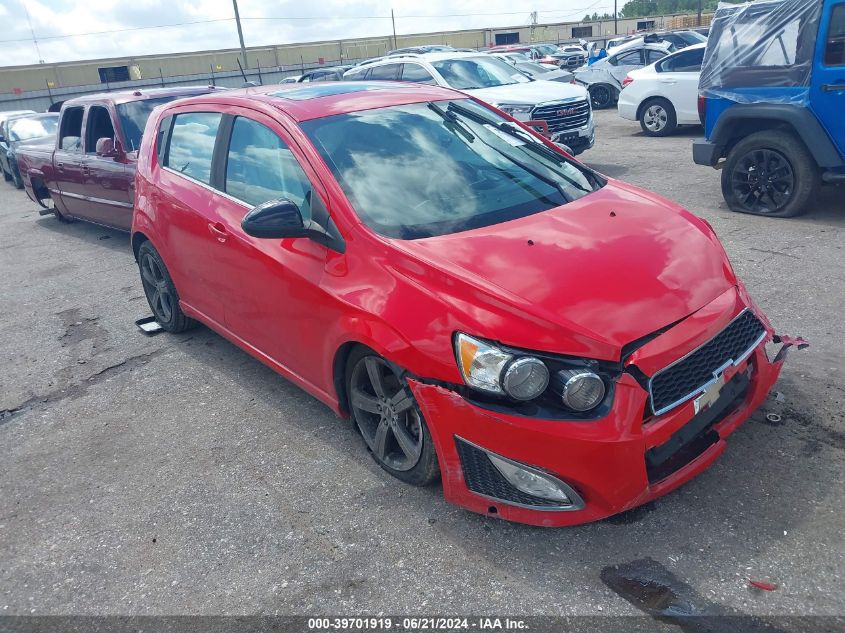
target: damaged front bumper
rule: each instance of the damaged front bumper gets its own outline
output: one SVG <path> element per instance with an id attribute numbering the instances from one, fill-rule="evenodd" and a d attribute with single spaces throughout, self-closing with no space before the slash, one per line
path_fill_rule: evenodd
<path id="1" fill-rule="evenodd" d="M 613 405 L 609 415 L 594 421 L 543 420 L 495 411 L 473 403 L 448 388 L 413 379 L 408 381 L 428 423 L 439 459 L 446 500 L 474 511 L 518 522 L 543 526 L 563 526 L 590 522 L 639 506 L 675 489 L 708 468 L 726 448 L 726 438 L 762 404 L 777 379 L 788 349 L 807 346 L 805 340 L 776 335 L 768 322 L 739 287 L 643 346 L 632 355 L 616 384 Z M 750 308 L 766 328 L 765 335 L 740 362 L 727 364 L 718 378 L 721 382 L 715 396 L 712 389 L 658 416 L 652 414 L 648 390 L 642 385 L 642 375 L 649 376 L 716 336 L 725 326 Z M 577 496 L 578 503 L 566 507 L 517 492 L 491 464 L 498 456 L 560 481 Z M 766 353 L 766 344 L 779 343 L 781 347 L 770 360 Z"/>

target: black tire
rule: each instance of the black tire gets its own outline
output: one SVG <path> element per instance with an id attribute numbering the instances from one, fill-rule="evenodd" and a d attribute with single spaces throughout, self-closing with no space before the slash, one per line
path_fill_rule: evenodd
<path id="1" fill-rule="evenodd" d="M 58 221 L 62 223 L 68 224 L 75 223 L 76 219 L 70 216 L 64 214 L 56 207 L 54 202 L 52 208 L 53 214 Z"/>
<path id="2" fill-rule="evenodd" d="M 805 211 L 809 201 L 822 185 L 818 166 L 801 140 L 791 132 L 779 131 L 762 131 L 750 135 L 738 143 L 731 149 L 722 171 L 721 184 L 724 197 L 731 211 L 781 218 L 797 216 Z"/>
<path id="3" fill-rule="evenodd" d="M 654 98 L 648 100 L 641 106 L 639 120 L 642 130 L 647 136 L 656 137 L 663 137 L 674 133 L 677 128 L 677 119 L 675 110 L 671 102 L 663 98 Z"/>
<path id="4" fill-rule="evenodd" d="M 609 84 L 596 84 L 589 87 L 589 92 L 593 109 L 595 110 L 608 109 L 614 102 L 614 90 Z"/>
<path id="5" fill-rule="evenodd" d="M 144 241 L 139 248 L 137 259 L 143 288 L 153 314 L 162 328 L 171 333 L 178 333 L 191 329 L 197 325 L 196 321 L 186 316 L 180 308 L 177 290 L 161 257 L 150 241 Z"/>
<path id="6" fill-rule="evenodd" d="M 426 486 L 437 480 L 441 475 L 433 442 L 422 413 L 404 379 L 395 366 L 365 347 L 358 347 L 349 356 L 346 366 L 346 385 L 351 415 L 376 463 L 383 469 L 401 481 L 416 486 Z"/>
<path id="7" fill-rule="evenodd" d="M 0 167 L 0 171 L 2 171 L 4 180 L 5 181 L 7 182 L 12 180 L 12 175 L 9 174 L 5 169 L 5 168 Z"/>

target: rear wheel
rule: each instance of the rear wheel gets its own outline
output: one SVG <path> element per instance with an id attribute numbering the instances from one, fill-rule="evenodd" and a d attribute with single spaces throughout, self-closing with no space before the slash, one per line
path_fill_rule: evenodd
<path id="1" fill-rule="evenodd" d="M 12 180 L 12 175 L 10 175 L 1 165 L 0 167 L 0 171 L 2 171 L 4 180 L 5 181 L 7 182 Z"/>
<path id="2" fill-rule="evenodd" d="M 730 152 L 722 171 L 721 182 L 724 197 L 731 211 L 775 217 L 792 217 L 803 213 L 812 195 L 817 191 L 821 184 L 818 168 L 802 141 L 791 133 L 780 131 L 766 131 L 753 134 L 739 142 Z"/>
<path id="3" fill-rule="evenodd" d="M 13 181 L 15 187 L 20 190 L 24 188 L 24 184 L 18 169 L 16 165 L 13 164 L 11 167 L 12 173 L 11 178 Z"/>
<path id="4" fill-rule="evenodd" d="M 597 84 L 589 87 L 589 92 L 593 109 L 599 110 L 601 109 L 605 109 L 611 106 L 613 102 L 613 92 L 610 86 L 606 84 Z"/>
<path id="5" fill-rule="evenodd" d="M 391 363 L 362 346 L 352 353 L 347 362 L 347 391 L 350 411 L 372 456 L 381 467 L 396 478 L 413 485 L 422 486 L 432 483 L 439 477 L 439 467 L 432 439 L 421 412 L 404 380 Z"/>
<path id="6" fill-rule="evenodd" d="M 145 241 L 138 249 L 138 263 L 143 287 L 150 307 L 158 323 L 166 330 L 173 333 L 179 333 L 196 326 L 197 322 L 185 315 L 180 308 L 178 293 L 159 253 L 149 241 Z"/>
<path id="7" fill-rule="evenodd" d="M 670 135 L 677 129 L 677 122 L 676 113 L 671 103 L 667 99 L 657 98 L 648 101 L 642 106 L 639 119 L 643 131 L 647 136 L 660 137 Z"/>

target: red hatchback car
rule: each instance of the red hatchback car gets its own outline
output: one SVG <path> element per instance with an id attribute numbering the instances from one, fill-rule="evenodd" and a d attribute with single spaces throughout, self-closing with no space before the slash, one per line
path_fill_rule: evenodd
<path id="1" fill-rule="evenodd" d="M 725 448 L 725 440 L 763 401 L 781 370 L 784 353 L 769 359 L 763 343 L 782 342 L 734 274 L 724 250 L 707 223 L 669 201 L 594 172 L 500 112 L 461 93 L 426 85 L 343 82 L 293 87 L 266 87 L 191 98 L 157 108 L 148 122 L 139 157 L 132 241 L 147 298 L 158 321 L 172 333 L 202 322 L 355 422 L 375 459 L 389 474 L 420 486 L 442 477 L 445 498 L 470 510 L 526 523 L 557 527 L 591 521 L 629 509 L 668 492 L 707 468 Z"/>

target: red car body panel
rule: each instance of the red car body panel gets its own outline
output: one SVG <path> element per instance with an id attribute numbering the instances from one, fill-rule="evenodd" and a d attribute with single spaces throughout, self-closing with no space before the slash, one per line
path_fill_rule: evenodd
<path id="1" fill-rule="evenodd" d="M 402 104 L 464 97 L 452 91 L 428 86 L 387 85 L 382 89 L 296 101 L 265 95 L 279 86 L 196 98 L 159 108 L 150 118 L 140 152 L 132 245 L 149 238 L 164 260 L 179 292 L 181 308 L 327 404 L 339 415 L 347 416 L 338 374 L 346 344 L 361 343 L 403 368 L 435 442 L 446 499 L 473 510 L 536 525 L 569 525 L 598 519 L 642 504 L 677 487 L 709 466 L 725 448 L 724 439 L 760 405 L 778 376 L 783 361 L 769 362 L 761 342 L 742 363 L 725 371 L 726 378 L 748 369 L 751 383 L 742 404 L 716 425 L 720 440 L 671 476 L 650 485 L 643 453 L 664 442 L 695 415 L 691 400 L 660 416 L 644 416 L 649 395 L 630 373 L 620 373 L 609 414 L 595 421 L 548 420 L 500 413 L 469 402 L 453 385 L 463 384 L 453 351 L 453 333 L 460 331 L 515 347 L 634 365 L 650 376 L 711 339 L 746 308 L 752 310 L 765 325 L 767 342 L 773 338 L 771 326 L 735 277 L 727 257 L 709 225 L 671 202 L 611 179 L 604 188 L 561 207 L 497 225 L 444 236 L 407 241 L 382 237 L 361 223 L 337 182 L 296 122 L 337 113 Z M 210 111 L 251 117 L 271 128 L 288 144 L 336 223 L 347 246 L 343 254 L 306 238 L 258 239 L 244 233 L 239 224 L 248 206 L 158 165 L 154 133 L 162 117 L 186 111 Z M 456 436 L 509 458 L 549 471 L 575 488 L 587 503 L 581 511 L 544 511 L 496 502 L 468 490 L 454 442 Z M 622 349 L 634 340 L 663 330 L 625 358 Z"/>

